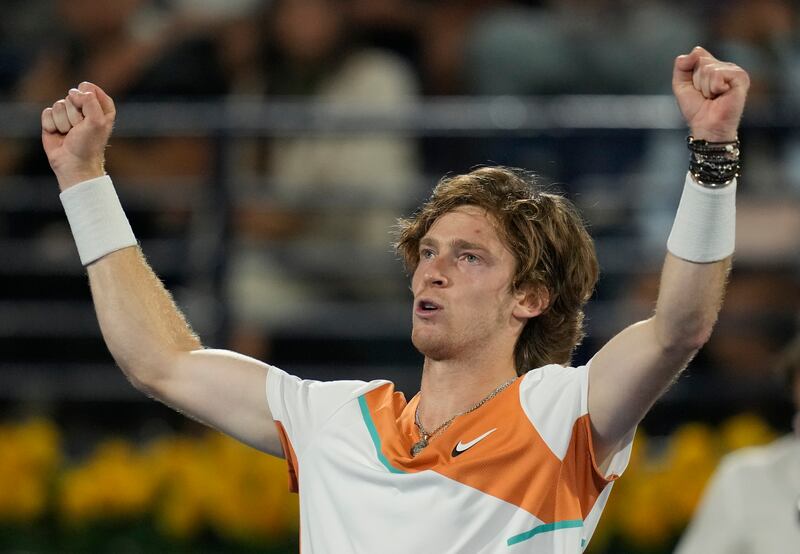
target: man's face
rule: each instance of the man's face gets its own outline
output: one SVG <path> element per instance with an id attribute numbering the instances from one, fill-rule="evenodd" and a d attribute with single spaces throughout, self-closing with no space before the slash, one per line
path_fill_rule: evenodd
<path id="1" fill-rule="evenodd" d="M 420 242 L 419 262 L 412 277 L 412 291 L 414 295 L 412 340 L 416 348 L 428 358 L 435 360 L 443 360 L 466 356 L 471 352 L 490 350 L 505 358 L 512 356 L 514 344 L 524 322 L 515 317 L 514 310 L 520 296 L 511 292 L 510 287 L 516 265 L 514 257 L 502 241 L 496 229 L 493 218 L 481 208 L 474 206 L 461 206 L 438 218 Z"/>

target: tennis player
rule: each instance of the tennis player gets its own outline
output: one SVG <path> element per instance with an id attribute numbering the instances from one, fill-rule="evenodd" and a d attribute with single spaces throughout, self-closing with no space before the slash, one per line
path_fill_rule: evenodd
<path id="1" fill-rule="evenodd" d="M 231 351 L 205 349 L 143 256 L 104 168 L 104 153 L 116 115 L 114 103 L 99 86 L 84 82 L 42 113 L 42 138 L 82 262 L 86 266 L 102 334 L 116 362 L 137 388 L 181 412 L 269 454 L 287 458 L 291 486 L 300 491 L 301 545 L 303 553 L 420 553 L 579 552 L 586 548 L 614 482 L 628 462 L 634 430 L 653 404 L 708 339 L 720 308 L 734 246 L 734 203 L 739 164 L 737 130 L 749 84 L 747 72 L 697 47 L 674 61 L 673 92 L 689 127 L 689 169 L 667 249 L 655 311 L 651 318 L 631 325 L 603 346 L 585 366 L 570 367 L 571 354 L 582 336 L 583 307 L 591 294 L 599 272 L 593 244 L 575 208 L 563 197 L 541 192 L 526 173 L 491 166 L 440 181 L 429 200 L 401 228 L 396 246 L 412 276 L 412 343 L 425 356 L 420 393 L 408 401 L 387 380 L 315 382 L 298 379 L 277 368 Z"/>

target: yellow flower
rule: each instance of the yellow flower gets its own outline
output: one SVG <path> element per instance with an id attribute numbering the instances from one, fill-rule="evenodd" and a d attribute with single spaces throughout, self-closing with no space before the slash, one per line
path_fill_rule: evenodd
<path id="1" fill-rule="evenodd" d="M 209 512 L 212 525 L 221 534 L 235 539 L 251 541 L 285 534 L 296 530 L 298 517 L 297 498 L 288 491 L 285 461 L 273 458 L 221 435 L 212 433 L 206 439 L 211 455 L 214 460 L 213 467 L 223 469 L 216 472 L 212 485 L 208 488 L 211 501 Z"/>
<path id="2" fill-rule="evenodd" d="M 147 512 L 153 500 L 157 484 L 152 473 L 142 457 L 134 451 L 130 444 L 120 439 L 113 439 L 100 444 L 91 457 L 85 464 L 65 472 L 61 487 L 60 503 L 61 513 L 67 522 L 75 524 L 86 523 L 96 520 L 139 517 Z"/>
<path id="3" fill-rule="evenodd" d="M 61 462 L 60 439 L 59 432 L 52 423 L 43 419 L 35 419 L 22 424 L 17 430 L 19 445 L 26 453 L 28 467 L 36 470 L 51 471 Z"/>
<path id="4" fill-rule="evenodd" d="M 719 441 L 713 430 L 708 425 L 697 423 L 690 423 L 682 426 L 671 436 L 667 459 L 667 471 L 666 475 L 669 501 L 677 529 L 681 528 L 689 521 L 710 477 L 716 468 L 720 453 Z"/>
<path id="5" fill-rule="evenodd" d="M 672 535 L 674 524 L 669 500 L 664 496 L 667 489 L 664 472 L 647 471 L 639 474 L 635 480 L 629 480 L 625 487 L 614 491 L 615 501 L 622 508 L 616 512 L 617 522 L 620 532 L 630 543 L 639 548 L 652 548 L 662 544 Z"/>
<path id="6" fill-rule="evenodd" d="M 168 536 L 179 539 L 188 539 L 196 535 L 202 528 L 204 517 L 204 504 L 201 495 L 196 494 L 197 489 L 184 486 L 172 486 L 163 494 L 156 510 L 156 519 L 159 529 Z"/>
<path id="7" fill-rule="evenodd" d="M 721 437 L 724 450 L 728 452 L 741 448 L 760 445 L 770 442 L 776 438 L 776 434 L 772 430 L 761 418 L 753 414 L 744 413 L 730 418 L 721 426 Z"/>
<path id="8" fill-rule="evenodd" d="M 19 522 L 30 522 L 41 516 L 46 511 L 48 500 L 48 488 L 53 479 L 60 452 L 58 434 L 53 426 L 43 420 L 33 420 L 16 426 L 6 425 L 0 426 L 0 504 L 0 520 Z"/>

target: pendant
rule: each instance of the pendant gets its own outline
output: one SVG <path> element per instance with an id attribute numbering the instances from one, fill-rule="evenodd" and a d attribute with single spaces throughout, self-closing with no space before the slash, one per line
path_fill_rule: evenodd
<path id="1" fill-rule="evenodd" d="M 416 457 L 424 448 L 428 446 L 427 436 L 423 436 L 419 441 L 412 445 L 411 452 L 412 457 Z"/>

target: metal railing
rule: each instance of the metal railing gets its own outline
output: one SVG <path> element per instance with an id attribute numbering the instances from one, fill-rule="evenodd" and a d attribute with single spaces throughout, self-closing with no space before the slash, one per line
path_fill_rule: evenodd
<path id="1" fill-rule="evenodd" d="M 156 236 L 143 242 L 143 249 L 159 272 L 182 275 L 185 280 L 177 298 L 188 307 L 189 318 L 211 345 L 223 345 L 230 321 L 224 293 L 232 212 L 261 193 L 269 198 L 269 189 L 243 186 L 254 177 L 239 173 L 232 160 L 239 141 L 256 137 L 345 136 L 381 134 L 404 137 L 532 137 L 596 131 L 678 132 L 685 128 L 672 96 L 560 96 L 536 98 L 499 97 L 434 99 L 382 110 L 355 105 L 313 104 L 301 99 L 269 103 L 246 98 L 206 103 L 119 104 L 115 138 L 205 137 L 211 140 L 212 172 L 198 182 L 193 198 L 167 191 L 143 193 L 132 186 L 119 188 L 123 203 L 131 209 L 156 210 L 175 207 L 192 210 L 191 226 L 180 241 Z M 401 337 L 409 331 L 404 300 L 379 299 L 371 303 L 343 300 L 312 303 L 302 309 L 314 310 L 315 317 L 288 321 L 282 332 L 339 338 L 380 336 Z M 100 337 L 87 293 L 82 299 L 0 299 L 0 340 L 13 341 L 15 337 Z M 81 276 L 83 271 L 74 255 L 43 257 L 33 242 L 0 238 L 0 277 L 12 283 L 15 276 Z M 650 257 L 634 235 L 616 234 L 596 241 L 605 274 L 627 275 L 653 269 L 663 253 Z M 60 212 L 54 186 L 51 196 L 29 186 L 33 178 L 22 175 L 0 178 L 0 212 Z M 25 374 L 32 371 L 38 381 L 55 380 L 42 386 L 44 391 L 55 391 L 64 365 L 47 362 L 4 361 L 0 351 L 0 387 L 6 397 L 30 398 L 32 388 L 20 386 Z M 39 106 L 0 103 L 0 139 L 23 140 L 39 137 Z M 749 128 L 789 130 L 800 126 L 800 111 L 790 103 L 774 102 L 768 107 L 749 110 L 745 123 Z M 611 298 L 590 303 L 590 325 L 617 330 L 626 311 Z M 97 379 L 98 387 L 74 386 L 76 397 L 94 394 L 126 399 L 124 379 Z M 95 375 L 103 363 L 71 363 L 76 374 Z M 415 183 L 409 190 L 429 189 L 438 176 L 420 176 L 423 187 Z M 388 278 L 380 269 L 372 268 L 375 279 Z M 626 187 L 619 201 L 628 212 Z M 343 278 L 353 269 L 344 264 L 341 269 Z M 403 279 L 399 263 L 394 278 Z M 344 259 L 348 245 L 341 245 Z"/>

